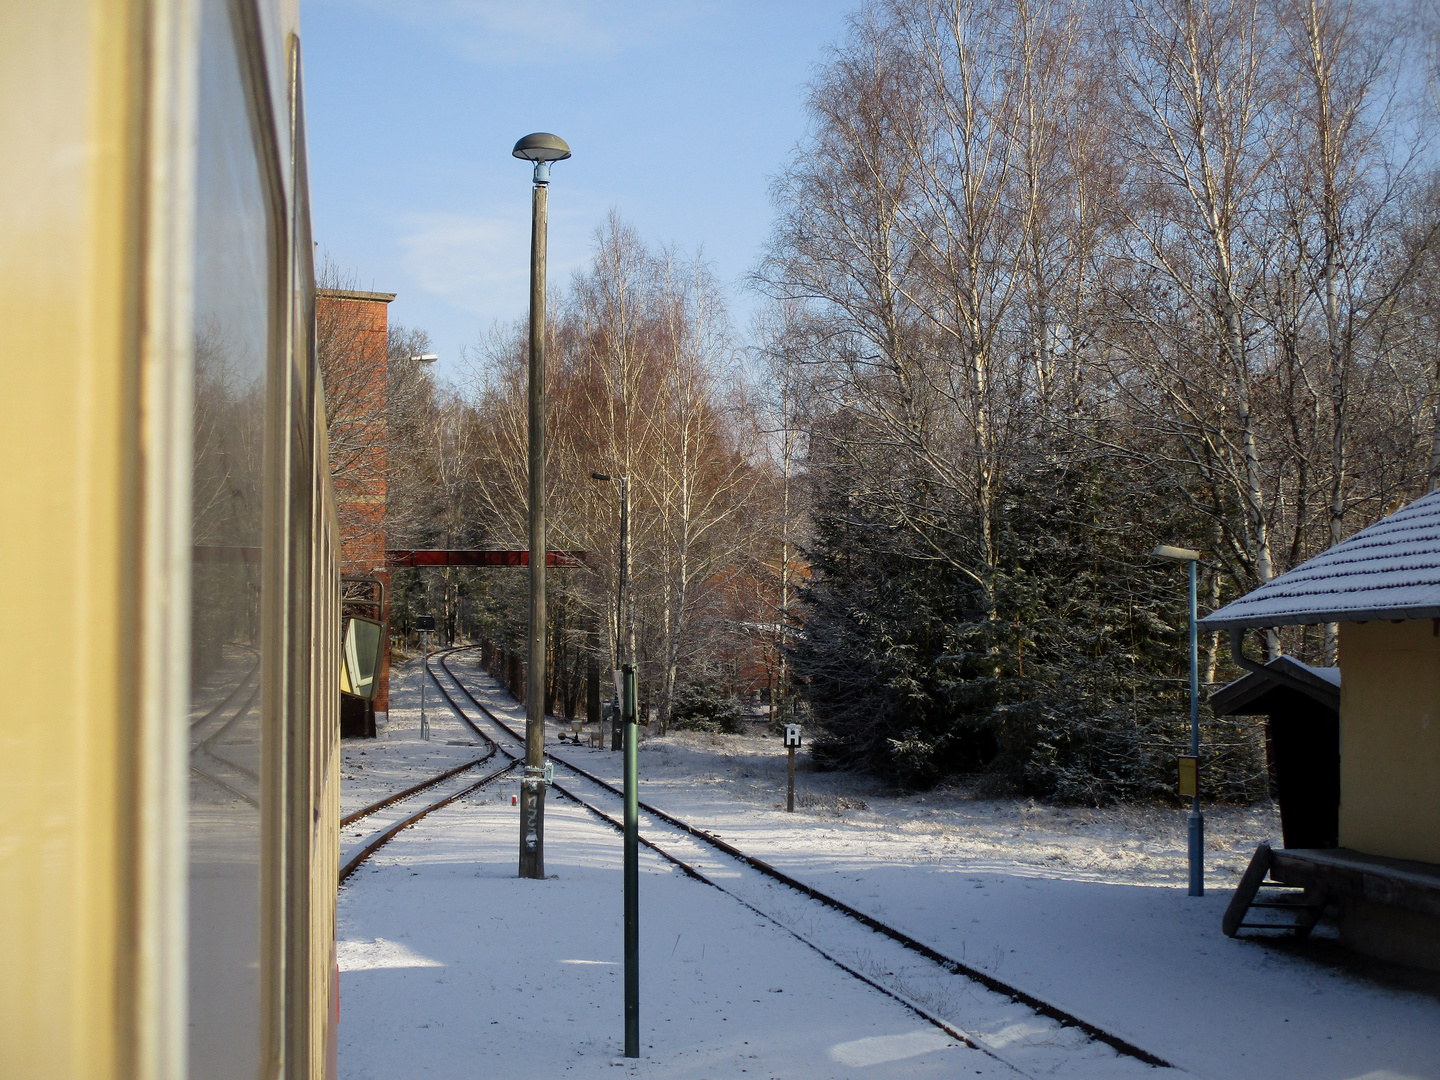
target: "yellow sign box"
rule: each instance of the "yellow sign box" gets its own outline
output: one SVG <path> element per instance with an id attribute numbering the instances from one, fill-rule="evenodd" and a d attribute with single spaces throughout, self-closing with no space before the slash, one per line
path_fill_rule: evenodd
<path id="1" fill-rule="evenodd" d="M 1198 756 L 1179 756 L 1178 761 L 1178 794 L 1182 797 L 1198 797 Z"/>

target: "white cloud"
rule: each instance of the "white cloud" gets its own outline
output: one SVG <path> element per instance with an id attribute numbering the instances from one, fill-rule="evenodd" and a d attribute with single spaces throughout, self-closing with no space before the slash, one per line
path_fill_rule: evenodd
<path id="1" fill-rule="evenodd" d="M 529 216 L 486 217 L 439 213 L 409 215 L 402 221 L 402 268 L 421 290 L 440 296 L 459 309 L 481 316 L 483 320 L 512 320 L 528 311 L 529 257 Z M 583 263 L 588 235 L 571 237 L 557 245 L 556 229 L 551 230 L 549 258 L 549 279 L 551 290 L 567 285 L 571 271 Z"/>
<path id="2" fill-rule="evenodd" d="M 528 283 L 528 221 L 512 218 L 487 218 L 450 214 L 419 214 L 406 218 L 407 232 L 401 238 L 403 270 L 424 290 L 441 296 L 461 309 L 494 317 L 503 317 L 502 312 L 519 313 L 525 307 Z"/>

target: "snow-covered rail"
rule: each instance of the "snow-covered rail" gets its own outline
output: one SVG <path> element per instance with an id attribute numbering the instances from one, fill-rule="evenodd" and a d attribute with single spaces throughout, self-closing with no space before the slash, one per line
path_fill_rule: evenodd
<path id="1" fill-rule="evenodd" d="M 401 831 L 413 825 L 430 814 L 487 785 L 512 769 L 520 760 L 474 724 L 454 700 L 430 667 L 427 658 L 423 675 L 431 677 L 455 712 L 489 748 L 481 757 L 444 771 L 356 811 L 341 819 L 341 826 L 345 827 L 378 812 L 407 800 L 456 776 L 479 766 L 499 754 L 509 760 L 502 766 L 477 781 L 438 799 L 401 818 L 371 838 L 339 868 L 338 883 L 343 884 L 356 869 Z"/>
<path id="2" fill-rule="evenodd" d="M 413 796 L 461 773 L 477 767 L 490 759 L 498 750 L 493 744 L 487 753 L 476 759 L 439 773 L 419 783 L 362 808 L 342 818 L 340 824 L 342 828 L 350 825 L 379 811 Z"/>
<path id="3" fill-rule="evenodd" d="M 338 883 L 343 884 L 350 875 L 365 861 L 398 833 L 419 821 L 431 813 L 483 787 L 511 770 L 518 761 L 513 760 L 472 784 L 442 798 L 401 819 L 380 833 L 367 843 L 339 868 Z"/>
<path id="4" fill-rule="evenodd" d="M 1115 1033 L 962 962 L 743 851 L 715 835 L 642 801 L 642 844 L 690 876 L 721 891 L 788 932 L 847 973 L 904 1004 L 928 1022 L 1027 1075 L 1047 1074 L 1076 1058 L 1103 1056 L 1110 1061 L 1090 1061 L 1097 1075 L 1123 1075 L 1125 1058 L 1134 1067 L 1173 1068 L 1168 1061 Z M 493 738 L 470 718 L 434 671 L 430 674 L 449 703 L 475 733 L 502 753 L 518 758 L 523 752 L 523 737 L 486 706 L 451 668 L 447 660 L 458 648 L 435 655 L 449 680 L 495 730 Z M 554 784 L 556 790 L 617 830 L 622 792 L 610 783 L 562 757 L 551 755 L 556 764 L 576 776 L 579 784 Z M 856 946 L 856 926 L 865 928 L 864 941 Z"/>

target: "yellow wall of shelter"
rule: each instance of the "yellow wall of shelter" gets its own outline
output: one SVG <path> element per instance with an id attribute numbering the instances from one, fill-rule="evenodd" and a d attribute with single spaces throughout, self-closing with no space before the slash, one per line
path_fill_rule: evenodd
<path id="1" fill-rule="evenodd" d="M 1339 824 L 1341 845 L 1361 852 L 1440 864 L 1440 637 L 1433 619 L 1341 624 L 1340 647 L 1343 676 L 1341 703 L 1341 802 Z"/>

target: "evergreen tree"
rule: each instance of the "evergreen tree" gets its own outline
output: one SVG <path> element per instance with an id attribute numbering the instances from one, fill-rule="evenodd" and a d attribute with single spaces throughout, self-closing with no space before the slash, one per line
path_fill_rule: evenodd
<path id="1" fill-rule="evenodd" d="M 912 534 L 886 525 L 885 500 L 866 496 L 860 463 L 818 462 L 805 632 L 793 655 L 804 694 L 823 731 L 814 744 L 821 767 L 858 768 L 883 777 L 903 788 L 925 787 L 954 774 L 978 774 L 992 792 L 1010 791 L 1097 805 L 1119 799 L 1166 797 L 1174 791 L 1174 758 L 1188 746 L 1187 622 L 1183 586 L 1172 568 L 1145 556 L 1157 542 L 1193 534 L 1198 524 L 1176 508 L 1187 505 L 1162 485 L 1099 454 L 1017 468 L 996 509 L 1000 562 L 993 610 L 985 610 L 977 587 L 944 561 L 927 556 Z M 1216 721 L 1204 711 L 1208 790 L 1218 798 L 1256 798 L 1266 787 L 1259 725 L 1250 720 Z M 892 496 L 897 482 L 893 469 L 882 489 Z"/>

